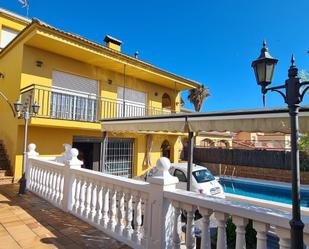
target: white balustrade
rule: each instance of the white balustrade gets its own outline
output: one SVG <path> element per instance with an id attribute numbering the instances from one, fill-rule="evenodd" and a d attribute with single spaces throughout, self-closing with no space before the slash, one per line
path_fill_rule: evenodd
<path id="1" fill-rule="evenodd" d="M 210 225 L 216 224 L 217 234 L 215 243 L 218 249 L 227 248 L 227 238 L 226 229 L 227 219 L 231 219 L 236 227 L 236 249 L 246 249 L 246 228 L 248 221 L 252 220 L 253 227 L 256 231 L 257 249 L 267 249 L 267 236 L 270 231 L 278 236 L 280 249 L 287 249 L 291 246 L 289 221 L 291 213 L 239 202 L 206 196 L 196 193 L 176 189 L 177 179 L 169 174 L 170 161 L 166 158 L 160 158 L 157 163 L 157 172 L 145 182 L 110 175 L 81 168 L 82 162 L 77 159 L 78 151 L 67 146 L 63 155 L 55 160 L 43 158 L 35 151 L 35 145 L 30 143 L 29 148 L 26 171 L 27 183 L 27 189 L 65 211 L 69 212 L 99 229 L 118 240 L 127 244 L 133 248 L 149 248 L 153 249 L 170 248 L 182 249 L 183 243 L 182 238 L 185 238 L 185 248 L 195 248 L 196 242 L 196 228 L 201 229 L 201 249 L 210 249 L 215 236 L 210 234 Z M 303 217 L 305 227 L 304 241 L 309 244 L 309 218 Z M 197 209 L 202 218 L 198 223 L 194 221 Z M 182 223 L 181 218 L 182 213 L 186 216 L 186 223 Z M 186 237 L 181 230 L 185 226 Z"/>

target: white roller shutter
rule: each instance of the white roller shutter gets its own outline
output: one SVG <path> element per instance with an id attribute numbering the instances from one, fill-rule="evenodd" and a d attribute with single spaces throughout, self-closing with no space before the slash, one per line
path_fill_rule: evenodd
<path id="1" fill-rule="evenodd" d="M 52 86 L 68 89 L 85 93 L 89 93 L 97 95 L 98 89 L 98 84 L 97 80 L 90 79 L 88 78 L 75 75 L 57 71 L 53 71 L 52 74 Z"/>
<path id="2" fill-rule="evenodd" d="M 17 35 L 20 32 L 12 29 L 11 29 L 3 27 L 1 31 L 1 36 L 0 47 L 3 48 L 9 44 Z"/>
<path id="3" fill-rule="evenodd" d="M 140 116 L 145 116 L 147 111 L 146 109 L 147 97 L 146 93 L 127 88 L 119 87 L 118 86 L 117 93 L 117 116 L 119 117 Z"/>
<path id="4" fill-rule="evenodd" d="M 84 121 L 89 121 L 93 122 L 97 120 L 97 103 L 98 81 L 70 74 L 57 71 L 52 71 L 52 82 L 53 88 L 52 92 L 51 109 L 51 117 L 59 119 L 77 120 Z"/>

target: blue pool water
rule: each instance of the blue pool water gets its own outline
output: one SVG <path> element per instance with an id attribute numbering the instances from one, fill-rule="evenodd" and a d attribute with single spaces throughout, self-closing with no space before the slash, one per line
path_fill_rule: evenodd
<path id="1" fill-rule="evenodd" d="M 291 195 L 291 187 L 283 185 L 279 185 L 267 184 L 267 183 L 250 180 L 250 181 L 245 180 L 222 178 L 220 178 L 220 182 L 223 187 L 225 192 L 228 193 L 244 196 L 266 200 L 282 203 L 288 204 L 292 204 Z M 305 207 L 309 207 L 309 190 L 301 189 L 301 206 Z"/>

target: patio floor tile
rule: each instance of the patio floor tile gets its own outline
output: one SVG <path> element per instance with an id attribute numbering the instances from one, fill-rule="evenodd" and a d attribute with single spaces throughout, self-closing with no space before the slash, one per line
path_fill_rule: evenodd
<path id="1" fill-rule="evenodd" d="M 18 249 L 22 248 L 27 249 L 44 249 L 48 248 L 79 249 L 89 248 L 98 249 L 129 249 L 129 247 L 108 236 L 99 230 L 80 220 L 70 214 L 61 211 L 42 199 L 29 192 L 24 196 L 17 195 L 19 185 L 15 184 L 9 185 L 0 185 L 0 249 Z"/>

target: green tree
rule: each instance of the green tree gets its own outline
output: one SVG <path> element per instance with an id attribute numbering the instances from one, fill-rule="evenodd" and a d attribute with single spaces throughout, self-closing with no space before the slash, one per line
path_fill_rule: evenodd
<path id="1" fill-rule="evenodd" d="M 199 112 L 201 110 L 203 103 L 206 98 L 210 96 L 210 93 L 208 88 L 203 85 L 202 85 L 198 87 L 193 89 L 190 89 L 189 92 L 188 98 L 190 102 L 194 105 L 195 111 Z"/>
<path id="2" fill-rule="evenodd" d="M 308 133 L 305 135 L 301 136 L 300 140 L 299 138 L 299 149 L 303 151 L 307 151 L 305 152 L 309 153 L 309 133 Z"/>

